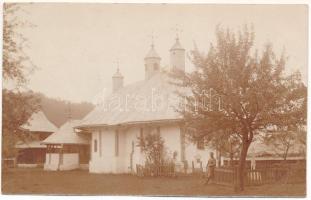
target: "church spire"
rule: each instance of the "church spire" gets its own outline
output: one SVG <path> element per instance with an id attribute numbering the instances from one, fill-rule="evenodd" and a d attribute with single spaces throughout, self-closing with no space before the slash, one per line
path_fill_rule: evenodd
<path id="1" fill-rule="evenodd" d="M 151 47 L 149 51 L 145 57 L 145 60 L 151 58 L 159 58 L 160 60 L 160 57 L 156 51 L 154 47 L 154 44 L 151 44 Z"/>
<path id="2" fill-rule="evenodd" d="M 181 31 L 183 30 L 179 29 L 177 24 L 176 23 L 176 28 L 172 29 L 174 30 L 176 35 L 175 40 L 175 44 L 171 47 L 170 51 L 179 50 L 185 50 L 181 45 L 179 39 L 179 33 L 183 32 Z"/>
<path id="3" fill-rule="evenodd" d="M 176 33 L 176 40 L 173 46 L 171 47 L 170 52 L 170 58 L 171 68 L 173 69 L 177 69 L 183 71 L 185 71 L 185 50 L 181 45 L 179 39 L 178 33 Z"/>
<path id="4" fill-rule="evenodd" d="M 118 58 L 116 62 L 117 64 L 117 70 L 115 74 L 114 73 L 113 77 L 122 77 L 123 79 L 123 76 L 120 72 L 119 62 Z"/>
<path id="5" fill-rule="evenodd" d="M 171 47 L 170 51 L 179 50 L 185 50 L 181 45 L 180 43 L 178 34 L 176 34 L 175 44 Z"/>
<path id="6" fill-rule="evenodd" d="M 115 92 L 121 88 L 123 87 L 123 80 L 124 78 L 120 71 L 119 62 L 119 60 L 117 60 L 117 69 L 116 73 L 112 76 L 113 85 L 111 86 L 113 86 L 112 91 Z"/>
<path id="7" fill-rule="evenodd" d="M 160 63 L 161 59 L 157 52 L 156 53 L 154 42 L 154 37 L 152 34 L 151 39 L 151 47 L 149 51 L 145 57 L 144 59 L 145 63 L 145 78 L 146 80 L 151 78 L 154 75 L 160 71 Z"/>
<path id="8" fill-rule="evenodd" d="M 150 47 L 151 47 L 149 51 L 145 57 L 145 60 L 149 58 L 160 58 L 160 57 L 156 51 L 155 49 L 154 40 L 154 35 L 152 32 L 151 39 L 151 43 Z"/>

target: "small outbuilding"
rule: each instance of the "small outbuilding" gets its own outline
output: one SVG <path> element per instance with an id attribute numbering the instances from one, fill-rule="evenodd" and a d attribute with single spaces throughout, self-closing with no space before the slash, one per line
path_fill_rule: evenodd
<path id="1" fill-rule="evenodd" d="M 17 166 L 22 167 L 33 167 L 42 166 L 45 161 L 46 146 L 41 144 L 41 142 L 58 129 L 54 124 L 50 122 L 42 111 L 38 111 L 31 116 L 26 124 L 23 125 L 19 128 L 21 129 L 20 136 L 23 140 L 18 141 L 15 146 L 18 152 L 17 157 Z"/>
<path id="2" fill-rule="evenodd" d="M 298 141 L 294 141 L 295 143 L 291 145 L 291 147 L 287 149 L 287 156 L 285 160 L 282 150 L 278 149 L 274 146 L 268 145 L 259 140 L 255 140 L 249 147 L 248 155 L 246 159 L 246 168 L 256 169 L 272 167 L 277 166 L 281 166 L 287 164 L 301 163 L 305 165 L 306 161 L 305 146 Z M 223 159 L 224 165 L 230 165 L 230 158 L 226 157 Z M 234 165 L 239 164 L 237 159 L 232 161 Z M 285 152 L 285 146 L 283 150 Z"/>
<path id="3" fill-rule="evenodd" d="M 70 120 L 61 126 L 59 130 L 55 132 L 43 141 L 42 144 L 46 145 L 47 150 L 45 159 L 44 170 L 71 170 L 81 168 L 88 168 L 89 154 L 89 140 L 85 135 L 81 135 L 79 132 L 75 132 L 74 126 L 78 126 L 81 120 Z"/>

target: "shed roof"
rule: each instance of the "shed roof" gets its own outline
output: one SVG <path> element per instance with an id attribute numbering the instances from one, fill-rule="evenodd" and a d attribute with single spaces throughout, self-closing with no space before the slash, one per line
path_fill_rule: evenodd
<path id="1" fill-rule="evenodd" d="M 46 132 L 51 133 L 57 131 L 58 128 L 52 123 L 50 122 L 42 111 L 38 111 L 38 112 L 32 114 L 27 123 L 21 126 L 22 129 L 24 129 L 28 130 L 32 132 Z"/>
<path id="2" fill-rule="evenodd" d="M 80 135 L 74 131 L 74 127 L 78 125 L 80 122 L 80 120 L 70 120 L 60 127 L 60 129 L 52 134 L 43 141 L 42 144 L 88 144 L 89 142 L 85 137 L 85 136 Z"/>
<path id="3" fill-rule="evenodd" d="M 17 142 L 17 145 L 16 143 L 15 148 L 22 149 L 31 148 L 29 149 L 34 148 L 46 148 L 46 146 L 42 144 L 41 143 L 41 142 L 37 140 L 32 140 L 34 141 L 28 141 L 24 142 L 22 141 Z"/>

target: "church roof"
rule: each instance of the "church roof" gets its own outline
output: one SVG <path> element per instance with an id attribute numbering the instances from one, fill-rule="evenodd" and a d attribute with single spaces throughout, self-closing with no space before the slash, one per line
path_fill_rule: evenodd
<path id="1" fill-rule="evenodd" d="M 150 79 L 137 82 L 126 86 L 104 99 L 106 100 L 100 105 L 99 105 L 83 119 L 78 127 L 82 128 L 83 127 L 108 126 L 112 125 L 140 123 L 145 122 L 165 121 L 172 120 L 182 120 L 181 115 L 176 110 L 180 101 L 180 100 L 176 93 L 178 86 L 174 85 L 170 83 L 168 75 L 162 72 L 160 72 L 151 77 Z"/>
<path id="2" fill-rule="evenodd" d="M 155 50 L 154 46 L 152 43 L 151 48 L 145 57 L 145 59 L 148 58 L 160 58 L 160 57 Z"/>
<path id="3" fill-rule="evenodd" d="M 88 140 L 74 131 L 74 127 L 78 125 L 80 122 L 80 120 L 70 120 L 60 127 L 60 129 L 52 134 L 43 141 L 42 144 L 87 144 L 89 143 Z"/>
<path id="4" fill-rule="evenodd" d="M 185 50 L 181 45 L 179 41 L 179 38 L 176 38 L 176 42 L 175 43 L 171 48 L 170 50 L 172 51 L 173 50 Z"/>
<path id="5" fill-rule="evenodd" d="M 45 114 L 41 111 L 38 111 L 31 116 L 27 123 L 21 126 L 22 129 L 25 129 L 32 132 L 47 132 L 51 133 L 56 131 L 58 128 L 46 118 Z"/>

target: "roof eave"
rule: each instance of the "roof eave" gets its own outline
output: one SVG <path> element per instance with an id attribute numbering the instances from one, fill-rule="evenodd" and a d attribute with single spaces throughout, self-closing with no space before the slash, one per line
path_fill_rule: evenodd
<path id="1" fill-rule="evenodd" d="M 101 127 L 104 128 L 120 126 L 129 126 L 134 125 L 149 124 L 153 123 L 154 124 L 161 124 L 176 123 L 181 122 L 184 120 L 182 119 L 166 119 L 164 120 L 159 120 L 141 121 L 137 121 L 127 122 L 116 124 L 109 125 L 105 124 L 98 124 L 82 125 L 74 127 L 74 128 L 81 129 L 97 128 Z"/>
<path id="2" fill-rule="evenodd" d="M 161 57 L 155 56 L 148 56 L 144 58 L 144 60 L 154 58 L 154 59 L 158 59 L 161 60 Z"/>
<path id="3" fill-rule="evenodd" d="M 45 142 L 40 144 L 47 145 L 87 145 L 90 143 L 87 142 L 83 143 L 79 143 L 67 142 L 63 143 L 51 142 Z"/>
<path id="4" fill-rule="evenodd" d="M 185 49 L 181 47 L 182 48 L 171 48 L 170 51 L 179 50 L 185 51 Z"/>

